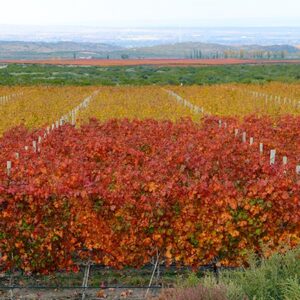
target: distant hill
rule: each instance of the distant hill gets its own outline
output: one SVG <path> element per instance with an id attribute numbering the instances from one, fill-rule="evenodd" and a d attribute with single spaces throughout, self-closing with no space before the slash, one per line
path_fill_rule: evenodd
<path id="1" fill-rule="evenodd" d="M 277 52 L 284 51 L 288 53 L 298 53 L 299 51 L 299 49 L 297 47 L 289 45 L 276 45 L 266 46 L 254 45 L 251 45 L 247 46 L 239 46 L 242 48 L 246 50 L 252 50 L 257 51 L 257 50 Z"/>
<path id="2" fill-rule="evenodd" d="M 277 53 L 279 57 L 283 51 L 286 57 L 294 57 L 294 55 L 299 53 L 299 49 L 293 46 L 287 45 L 274 45 L 270 46 L 250 45 L 241 45 L 233 46 L 217 44 L 199 43 L 192 43 L 182 43 L 163 45 L 148 47 L 127 49 L 125 50 L 115 51 L 114 54 L 118 53 L 122 55 L 128 54 L 132 58 L 140 57 L 151 58 L 199 58 L 207 56 L 224 56 L 224 54 L 234 56 L 239 55 L 241 51 L 247 52 L 249 55 L 260 52 L 265 55 L 269 52 Z M 245 53 L 241 55 L 245 55 Z"/>
<path id="3" fill-rule="evenodd" d="M 46 42 L 0 42 L 0 59 L 26 59 L 30 60 L 35 59 L 71 59 L 75 58 L 98 59 L 116 59 L 156 58 L 191 58 L 195 59 L 206 58 L 247 58 L 251 59 L 255 58 L 262 59 L 266 59 L 299 58 L 300 49 L 295 46 L 285 45 L 273 45 L 269 46 L 253 45 L 240 45 L 232 46 L 218 44 L 193 42 L 187 43 L 178 43 L 152 46 L 148 47 L 124 48 L 112 45 L 101 43 L 87 43 L 65 42 L 50 43 Z"/>
<path id="4" fill-rule="evenodd" d="M 53 58 L 70 58 L 75 56 L 78 57 L 87 57 L 100 56 L 106 57 L 108 52 L 119 50 L 122 48 L 116 46 L 100 43 L 87 43 L 65 42 L 57 42 L 53 43 L 43 42 L 12 42 L 0 41 L 0 59 L 30 59 Z"/>
<path id="5" fill-rule="evenodd" d="M 149 47 L 133 48 L 119 51 L 115 51 L 114 54 L 118 53 L 122 55 L 128 54 L 132 58 L 140 57 L 151 58 L 189 58 L 194 52 L 199 50 L 205 53 L 218 52 L 222 52 L 227 50 L 234 49 L 233 47 L 224 45 L 193 42 L 189 43 L 180 43 L 161 45 L 153 46 Z"/>

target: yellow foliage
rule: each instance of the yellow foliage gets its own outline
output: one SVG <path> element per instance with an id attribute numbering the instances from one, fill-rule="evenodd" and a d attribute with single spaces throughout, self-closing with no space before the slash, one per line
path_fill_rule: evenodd
<path id="1" fill-rule="evenodd" d="M 204 111 L 208 112 L 214 115 L 227 116 L 233 116 L 242 117 L 250 114 L 278 116 L 285 114 L 300 114 L 300 102 L 296 108 L 295 104 L 300 100 L 300 84 L 270 83 L 262 85 L 252 84 L 227 84 L 207 86 L 173 87 L 168 88 L 172 90 L 185 99 L 198 106 L 204 108 Z M 275 99 L 268 99 L 267 102 L 263 96 L 255 97 L 250 92 L 257 92 L 264 93 L 269 96 L 281 96 L 281 101 L 276 103 Z M 291 99 L 291 104 L 288 100 L 284 101 L 284 98 Z"/>
<path id="2" fill-rule="evenodd" d="M 78 112 L 77 119 L 80 124 L 85 123 L 91 118 L 96 118 L 102 121 L 114 118 L 170 120 L 175 121 L 183 117 L 189 117 L 195 121 L 201 120 L 201 113 L 197 114 L 188 108 L 176 102 L 175 97 L 167 93 L 167 89 L 173 91 L 191 103 L 204 108 L 205 111 L 215 115 L 243 117 L 250 114 L 278 116 L 284 114 L 300 114 L 300 84 L 294 83 L 290 84 L 274 82 L 262 85 L 252 84 L 226 84 L 207 86 L 173 86 L 162 88 L 158 86 L 144 86 L 138 87 L 130 86 L 104 87 L 76 87 L 72 86 L 66 87 L 42 86 L 20 87 L 0 87 L 0 97 L 14 94 L 18 94 L 5 103 L 0 105 L 0 135 L 10 128 L 22 124 L 31 129 L 49 125 L 74 108 L 97 89 L 99 94 L 93 98 L 88 107 Z M 252 92 L 264 93 L 274 97 L 267 100 L 262 96 L 254 97 Z M 282 97 L 280 103 L 275 101 L 274 96 Z"/>
<path id="3" fill-rule="evenodd" d="M 34 86 L 30 87 L 8 88 L 0 88 L 0 95 L 8 95 L 17 92 L 23 92 L 22 95 L 11 99 L 6 103 L 0 106 L 0 134 L 11 128 L 22 124 L 31 129 L 36 128 L 50 124 L 68 112 L 82 101 L 86 97 L 91 94 L 97 88 L 85 87 L 43 87 Z"/>
<path id="4" fill-rule="evenodd" d="M 94 117 L 102 121 L 114 118 L 123 119 L 121 118 L 136 119 L 146 119 L 169 120 L 175 121 L 183 117 L 190 117 L 194 120 L 199 120 L 199 115 L 194 114 L 187 108 L 177 104 L 174 98 L 158 86 L 147 86 L 141 87 L 123 86 L 121 87 L 101 87 L 98 95 L 91 102 L 88 108 L 80 113 L 79 118 L 82 123 L 86 122 L 89 118 Z"/>

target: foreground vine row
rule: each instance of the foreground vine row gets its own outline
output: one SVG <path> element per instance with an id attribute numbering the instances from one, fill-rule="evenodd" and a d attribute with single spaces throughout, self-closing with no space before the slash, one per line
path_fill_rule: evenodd
<path id="1" fill-rule="evenodd" d="M 149 120 L 141 121 L 115 120 L 99 123 L 95 120 L 78 128 L 68 125 L 56 129 L 39 144 L 40 151 L 25 150 L 25 145 L 43 135 L 43 130 L 29 131 L 21 126 L 6 132 L 0 140 L 0 265 L 2 269 L 19 268 L 27 272 L 50 272 L 62 269 L 72 270 L 77 259 L 89 260 L 109 266 L 120 267 L 128 266 L 139 267 L 149 262 L 157 253 L 168 263 L 174 262 L 191 266 L 197 266 L 217 259 L 223 264 L 239 265 L 245 263 L 247 250 L 263 253 L 263 244 L 268 244 L 272 252 L 283 244 L 293 246 L 300 244 L 300 179 L 293 167 L 300 162 L 299 152 L 300 118 L 288 116 L 277 119 L 275 126 L 273 119 L 249 117 L 243 121 L 232 118 L 221 119 L 227 124 L 227 128 L 218 128 L 218 118 L 208 117 L 198 124 L 186 119 L 179 122 Z M 258 150 L 258 144 L 241 143 L 241 137 L 233 134 L 236 127 L 244 129 L 253 136 L 263 139 L 265 147 L 263 156 Z M 280 149 L 278 162 L 270 166 L 268 152 L 274 147 Z M 7 160 L 12 161 L 12 169 L 8 176 L 5 168 Z M 282 166 L 280 155 L 287 155 L 290 162 Z M 17 147 L 19 152 L 18 159 L 14 155 Z"/>

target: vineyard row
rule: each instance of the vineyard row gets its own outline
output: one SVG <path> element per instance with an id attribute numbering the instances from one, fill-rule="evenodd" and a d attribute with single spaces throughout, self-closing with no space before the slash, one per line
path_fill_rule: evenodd
<path id="1" fill-rule="evenodd" d="M 112 120 L 101 124 L 95 120 L 78 128 L 67 124 L 53 130 L 51 134 L 41 141 L 40 152 L 20 150 L 21 160 L 11 156 L 17 140 L 21 150 L 31 140 L 36 140 L 40 132 L 30 132 L 23 128 L 17 128 L 7 133 L 0 141 L 0 164 L 4 164 L 10 155 L 14 166 L 10 174 L 0 170 L 0 251 L 2 255 L 0 262 L 2 269 L 19 268 L 29 272 L 48 272 L 64 269 L 72 270 L 77 259 L 90 261 L 116 267 L 129 266 L 138 267 L 148 263 L 158 253 L 168 264 L 173 262 L 190 266 L 199 266 L 217 259 L 223 264 L 241 265 L 246 259 L 246 248 L 260 253 L 264 252 L 263 244 L 268 244 L 271 252 L 277 250 L 283 244 L 294 246 L 300 243 L 300 181 L 293 167 L 299 160 L 298 152 L 299 117 L 280 120 L 276 127 L 291 129 L 273 136 L 273 124 L 264 119 L 252 119 L 238 125 L 238 120 L 226 118 L 221 121 L 228 126 L 219 128 L 219 117 L 206 117 L 200 125 L 187 119 L 177 122 L 148 120 L 144 121 Z M 278 155 L 289 156 L 289 162 L 285 165 L 278 163 L 270 164 L 270 158 L 260 154 L 256 147 L 241 142 L 235 135 L 236 128 L 249 132 L 267 129 L 263 138 L 266 152 L 281 144 L 285 150 L 285 154 L 278 149 Z M 285 148 L 284 140 L 290 141 Z"/>
<path id="2" fill-rule="evenodd" d="M 203 108 L 193 104 L 187 100 L 182 98 L 181 96 L 172 91 L 168 90 L 166 90 L 169 94 L 175 98 L 177 102 L 178 103 L 187 107 L 193 112 L 197 114 L 200 113 L 204 114 L 208 116 L 211 115 L 208 111 L 204 113 L 204 109 Z M 272 149 L 271 151 L 270 149 L 270 165 L 275 164 L 276 154 L 276 149 Z M 227 128 L 227 122 L 223 122 L 219 118 L 219 128 L 223 128 L 221 127 Z M 245 143 L 247 142 L 247 132 L 243 131 L 242 134 L 242 142 Z M 264 146 L 263 143 L 259 143 L 259 150 L 260 154 L 264 154 L 263 153 Z M 287 156 L 283 156 L 282 161 L 283 165 L 287 165 L 288 161 L 288 160 Z M 300 165 L 296 165 L 295 168 L 296 174 L 300 174 Z M 258 97 L 265 94 L 258 93 L 254 92 L 249 92 L 253 95 L 257 97 Z M 249 143 L 251 147 L 254 143 L 254 138 L 250 136 Z M 234 133 L 236 137 L 239 135 L 239 129 L 235 127 Z M 266 94 L 266 102 L 268 101 L 268 97 Z M 275 100 L 279 100 L 280 102 L 280 96 L 279 98 L 275 98 Z M 272 100 L 272 96 L 270 99 Z"/>

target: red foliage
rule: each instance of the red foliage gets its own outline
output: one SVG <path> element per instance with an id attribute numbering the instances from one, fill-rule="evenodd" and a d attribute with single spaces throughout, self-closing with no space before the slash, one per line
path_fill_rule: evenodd
<path id="1" fill-rule="evenodd" d="M 17 267 L 29 272 L 50 272 L 59 269 L 72 269 L 74 260 L 78 257 L 117 267 L 128 266 L 139 267 L 147 263 L 158 251 L 169 263 L 173 261 L 192 266 L 208 263 L 217 256 L 225 264 L 239 264 L 244 262 L 246 248 L 261 253 L 261 243 L 268 243 L 275 249 L 282 241 L 294 246 L 300 242 L 300 181 L 295 172 L 295 164 L 299 162 L 299 135 L 300 131 L 299 118 L 285 117 L 278 121 L 276 127 L 267 118 L 257 119 L 252 117 L 241 123 L 233 119 L 227 119 L 228 128 L 218 129 L 218 119 L 210 117 L 198 125 L 187 119 L 177 123 L 166 121 L 119 121 L 113 120 L 100 124 L 94 120 L 78 129 L 68 125 L 56 129 L 42 141 L 39 154 L 23 149 L 42 132 L 29 133 L 23 128 L 17 128 L 7 133 L 0 141 L 0 251 L 0 263 L 5 269 Z M 290 163 L 284 168 L 280 162 L 270 167 L 268 154 L 260 155 L 257 142 L 252 146 L 241 143 L 240 137 L 235 137 L 234 132 L 235 127 L 243 128 L 259 141 L 264 142 L 266 150 L 275 147 L 280 155 L 288 155 Z M 9 158 L 13 163 L 10 177 L 5 172 L 6 162 Z M 18 161 L 13 154 L 18 150 L 21 155 Z"/>
<path id="2" fill-rule="evenodd" d="M 107 60 L 103 59 L 78 59 L 74 60 L 66 59 L 52 59 L 48 60 L 4 60 L 0 61 L 2 63 L 36 64 L 61 65 L 70 65 L 93 66 L 134 66 L 145 65 L 168 66 L 195 66 L 218 65 L 225 65 L 266 64 L 299 64 L 300 62 L 299 60 L 266 60 L 244 59 L 180 59 L 116 59 L 111 59 Z"/>

